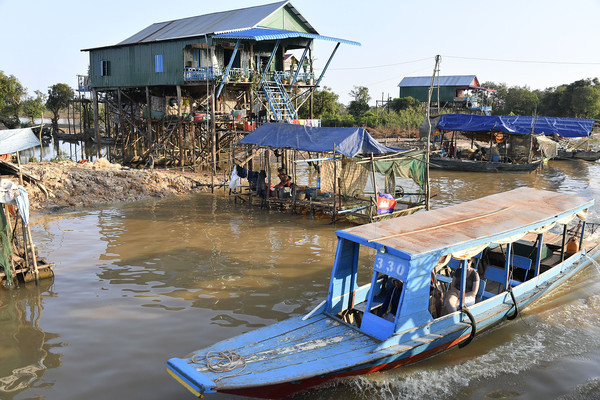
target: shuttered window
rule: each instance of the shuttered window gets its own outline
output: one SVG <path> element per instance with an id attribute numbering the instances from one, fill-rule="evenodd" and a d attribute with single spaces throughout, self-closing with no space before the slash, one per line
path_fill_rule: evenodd
<path id="1" fill-rule="evenodd" d="M 108 76 L 110 72 L 109 67 L 109 61 L 107 60 L 101 60 L 100 63 L 100 76 Z"/>
<path id="2" fill-rule="evenodd" d="M 156 73 L 162 73 L 163 71 L 163 56 L 162 54 L 158 54 L 154 56 L 155 70 Z"/>

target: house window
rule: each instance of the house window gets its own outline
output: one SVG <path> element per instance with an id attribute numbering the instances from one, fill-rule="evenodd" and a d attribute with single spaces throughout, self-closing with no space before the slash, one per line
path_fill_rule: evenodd
<path id="1" fill-rule="evenodd" d="M 156 73 L 162 73 L 163 71 L 163 56 L 162 54 L 158 54 L 154 56 L 155 70 Z"/>
<path id="2" fill-rule="evenodd" d="M 107 60 L 101 60 L 100 63 L 100 76 L 108 76 L 110 71 L 109 70 L 109 61 Z"/>
<path id="3" fill-rule="evenodd" d="M 191 66 L 194 67 L 201 67 L 205 66 L 207 62 L 206 60 L 207 56 L 206 55 L 206 51 L 197 48 L 193 48 L 195 49 L 192 49 L 192 62 Z"/>

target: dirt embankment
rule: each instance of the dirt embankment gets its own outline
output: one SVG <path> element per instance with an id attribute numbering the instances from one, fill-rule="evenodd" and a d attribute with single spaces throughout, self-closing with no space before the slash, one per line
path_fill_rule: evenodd
<path id="1" fill-rule="evenodd" d="M 160 197 L 206 191 L 210 189 L 211 178 L 209 173 L 199 172 L 200 173 L 144 169 L 130 169 L 117 164 L 111 164 L 104 158 L 91 163 L 79 164 L 71 161 L 30 163 L 23 166 L 23 171 L 38 179 L 48 193 L 48 196 L 40 186 L 26 181 L 24 185 L 28 192 L 31 208 L 42 211 L 54 209 L 58 207 L 74 207 L 123 201 L 133 201 L 153 197 Z M 219 181 L 215 177 L 215 184 L 222 183 L 222 176 Z"/>

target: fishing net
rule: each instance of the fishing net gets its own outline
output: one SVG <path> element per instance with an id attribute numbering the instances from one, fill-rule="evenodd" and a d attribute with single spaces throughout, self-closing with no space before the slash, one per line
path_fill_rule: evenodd
<path id="1" fill-rule="evenodd" d="M 425 153 L 421 151 L 411 151 L 394 158 L 357 163 L 349 163 L 343 167 L 341 176 L 340 191 L 343 196 L 350 197 L 356 197 L 363 193 L 366 185 L 373 173 L 373 167 L 376 175 L 383 176 L 384 186 L 378 189 L 378 191 L 392 194 L 398 193 L 398 181 L 402 178 L 407 178 L 413 181 L 418 188 L 420 192 L 424 192 L 425 176 Z"/>

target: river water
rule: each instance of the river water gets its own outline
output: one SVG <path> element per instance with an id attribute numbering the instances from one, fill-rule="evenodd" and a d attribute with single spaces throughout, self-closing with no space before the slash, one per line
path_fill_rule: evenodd
<path id="1" fill-rule="evenodd" d="M 325 297 L 336 245 L 334 231 L 347 225 L 330 226 L 327 221 L 235 204 L 227 195 L 204 195 L 103 206 L 33 216 L 32 232 L 40 254 L 55 265 L 56 278 L 10 290 L 0 287 L 0 399 L 191 399 L 195 397 L 167 374 L 165 361 L 230 337 L 309 311 Z M 513 320 L 477 337 L 470 345 L 398 370 L 347 379 L 299 398 L 336 399 L 534 399 L 547 398 L 580 399 L 600 398 L 600 270 L 591 266 Z M 543 171 L 529 174 L 480 174 L 432 171 L 433 208 L 465 201 L 521 186 L 529 186 L 600 199 L 600 164 L 552 160 Z M 588 221 L 600 222 L 598 205 L 590 211 Z M 211 395 L 206 398 L 227 399 L 231 396 Z"/>

